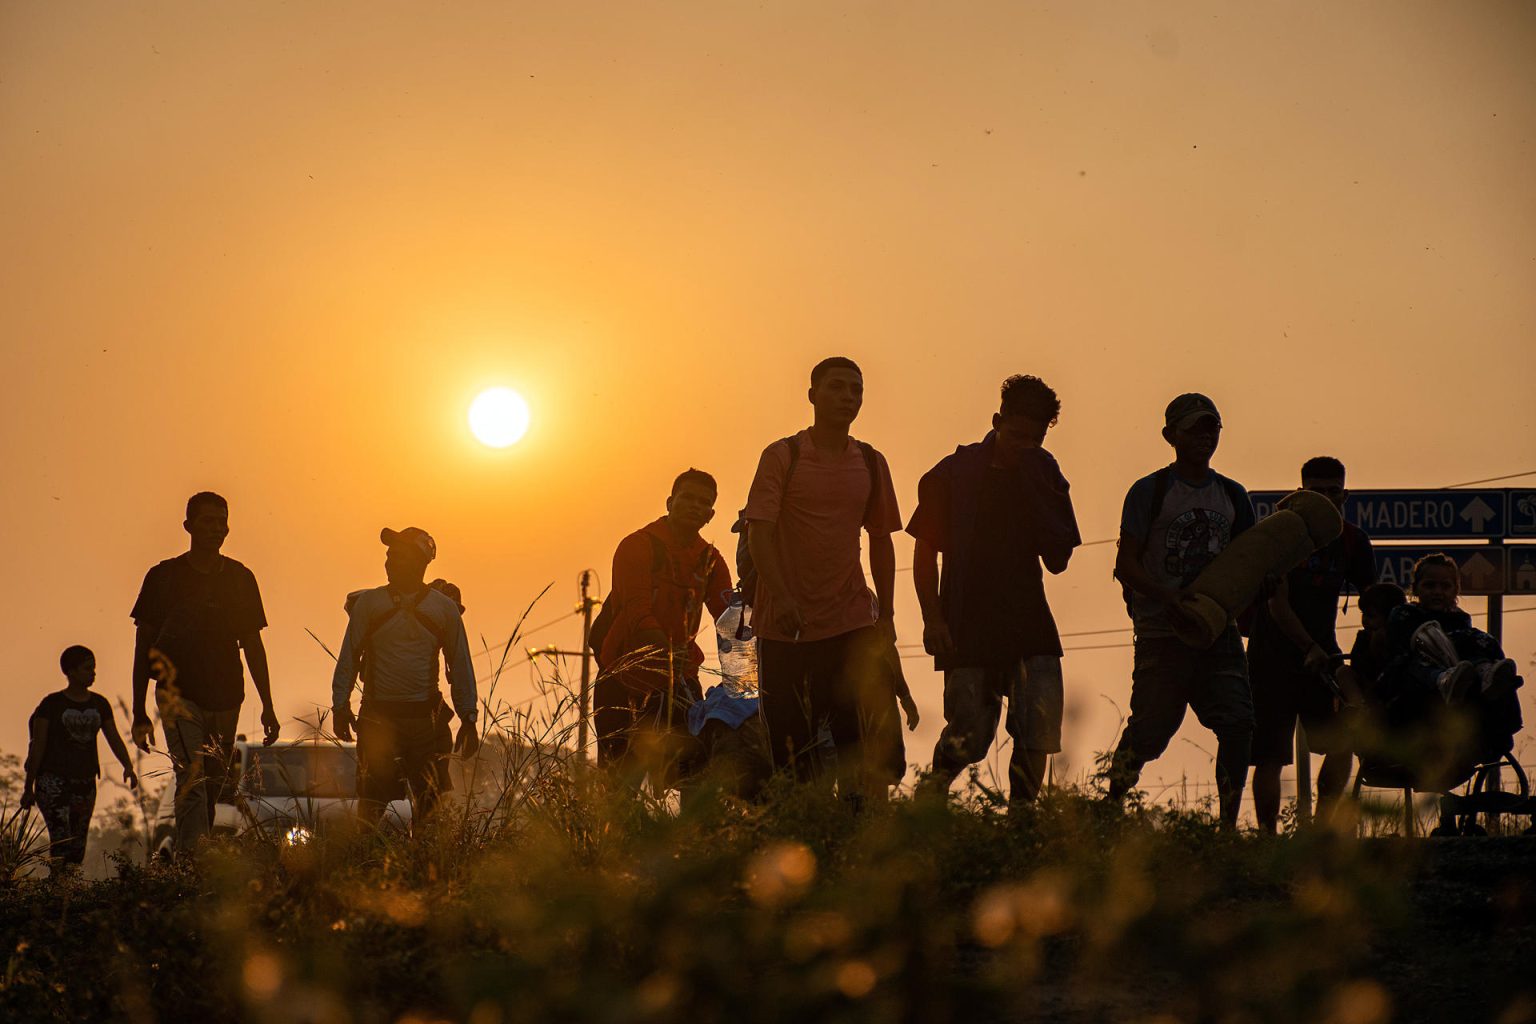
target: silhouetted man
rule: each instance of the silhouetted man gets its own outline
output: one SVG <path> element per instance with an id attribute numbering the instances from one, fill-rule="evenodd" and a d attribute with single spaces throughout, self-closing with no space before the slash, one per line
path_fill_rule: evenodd
<path id="1" fill-rule="evenodd" d="M 751 557 L 759 577 L 753 623 L 758 635 L 760 696 L 776 767 L 790 767 L 803 779 L 814 773 L 810 749 L 823 721 L 828 725 L 837 752 L 840 793 L 847 799 L 886 794 L 877 770 L 865 772 L 863 738 L 896 728 L 881 718 L 896 713 L 894 683 L 885 658 L 895 636 L 893 621 L 894 550 L 890 535 L 902 525 L 886 459 L 871 446 L 850 436 L 850 427 L 863 405 L 863 375 L 853 360 L 833 356 L 812 369 L 808 398 L 814 411 L 813 426 L 765 448 L 744 509 Z M 860 560 L 860 531 L 868 532 L 875 593 L 872 598 Z"/>
<path id="2" fill-rule="evenodd" d="M 1248 768 L 1254 724 L 1252 699 L 1241 635 L 1233 622 L 1208 650 L 1192 648 L 1176 638 L 1172 624 L 1181 594 L 1232 539 L 1254 523 L 1252 505 L 1245 488 L 1210 468 L 1220 438 L 1221 420 L 1211 399 L 1193 393 L 1177 396 L 1166 408 L 1162 438 L 1175 449 L 1175 462 L 1135 482 L 1124 501 L 1115 573 L 1127 591 L 1135 634 L 1131 713 L 1110 764 L 1108 796 L 1119 801 L 1135 784 L 1144 765 L 1162 754 L 1190 707 L 1217 738 L 1216 781 L 1223 826 L 1235 827 Z"/>
<path id="3" fill-rule="evenodd" d="M 708 473 L 690 468 L 675 479 L 663 516 L 622 539 L 613 557 L 612 584 L 603 615 L 612 617 L 597 655 L 602 670 L 594 689 L 594 714 L 599 764 L 639 777 L 648 771 L 657 790 L 666 790 L 684 752 L 695 745 L 687 725 L 687 707 L 703 697 L 698 675 L 704 654 L 695 639 L 706 607 L 714 618 L 724 612 L 733 583 L 721 553 L 699 534 L 713 518 L 718 484 Z"/>
<path id="4" fill-rule="evenodd" d="M 460 606 L 454 598 L 426 584 L 424 571 L 436 555 L 435 541 L 423 530 L 412 526 L 400 531 L 384 529 L 379 537 L 387 549 L 385 568 L 388 585 L 350 593 L 347 600 L 349 619 L 331 684 L 335 734 L 349 741 L 356 726 L 358 771 L 358 815 L 363 822 L 376 824 L 387 804 L 409 791 L 413 801 L 413 822 L 427 819 L 450 784 L 447 758 L 455 749 L 468 758 L 478 749 L 476 681 Z M 439 651 L 445 659 L 454 711 L 443 701 L 439 686 Z M 359 712 L 355 718 L 350 707 L 351 690 L 360 674 L 363 682 Z M 455 743 L 448 723 L 455 711 L 461 722 Z"/>
<path id="5" fill-rule="evenodd" d="M 1326 820 L 1348 783 L 1353 763 L 1351 740 L 1344 725 L 1338 699 L 1322 674 L 1329 669 L 1331 659 L 1341 653 L 1336 633 L 1338 600 L 1347 583 L 1361 594 L 1376 581 L 1376 563 L 1368 535 L 1346 520 L 1342 534 L 1283 577 L 1275 593 L 1257 608 L 1247 652 L 1256 718 L 1252 753 L 1254 809 L 1260 828 L 1273 833 L 1277 829 L 1280 804 L 1280 777 L 1284 767 L 1293 763 L 1295 727 L 1299 716 L 1309 748 L 1325 755 L 1317 777 L 1318 818 Z M 1301 468 L 1301 487 L 1324 495 L 1342 511 L 1347 495 L 1344 466 L 1338 459 L 1324 456 L 1308 460 Z"/>
<path id="6" fill-rule="evenodd" d="M 915 537 L 914 582 L 924 618 L 924 646 L 944 675 L 945 727 L 933 753 L 933 768 L 923 788 L 942 794 L 964 768 L 983 759 L 995 736 L 1003 698 L 1008 700 L 1007 729 L 1011 738 L 1010 803 L 1032 802 L 1041 790 L 1048 755 L 1059 751 L 1063 713 L 1062 648 L 1043 586 L 1042 562 L 1054 575 L 1065 571 L 1073 548 L 1081 543 L 1066 481 L 1053 457 L 1042 446 L 1047 430 L 1056 423 L 1061 405 L 1054 391 L 1035 376 L 1013 376 L 1002 384 L 1000 411 L 992 416 L 992 430 L 978 443 L 960 446 L 920 480 L 918 506 L 906 530 Z"/>
<path id="7" fill-rule="evenodd" d="M 188 853 L 210 830 L 214 805 L 225 784 L 245 691 L 241 651 L 262 704 L 261 722 L 267 746 L 276 741 L 281 727 L 272 703 L 267 656 L 259 633 L 267 624 L 256 578 L 246 566 L 220 553 L 229 532 L 229 503 L 217 493 L 201 492 L 188 499 L 183 526 L 190 538 L 189 551 L 149 569 L 131 614 L 137 626 L 132 675 L 134 744 L 147 752 L 154 741 L 154 731 L 145 706 L 149 680 L 156 679 L 155 697 L 175 775 L 175 848 Z"/>

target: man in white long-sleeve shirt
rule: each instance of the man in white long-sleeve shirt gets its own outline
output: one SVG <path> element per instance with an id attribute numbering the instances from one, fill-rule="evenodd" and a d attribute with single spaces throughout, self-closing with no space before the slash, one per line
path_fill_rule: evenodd
<path id="1" fill-rule="evenodd" d="M 347 602 L 349 621 L 333 677 L 332 700 L 336 736 L 350 741 L 355 724 L 357 737 L 359 818 L 375 824 L 389 801 L 402 798 L 408 786 L 413 802 L 413 819 L 425 819 L 449 784 L 447 757 L 455 750 L 468 757 L 478 748 L 476 681 L 458 601 L 424 583 L 425 570 L 437 552 L 434 540 L 424 530 L 414 527 L 399 531 L 384 529 L 380 538 L 387 548 L 385 567 L 389 585 L 350 593 Z M 439 690 L 439 651 L 444 652 L 453 707 L 450 711 Z M 361 674 L 363 695 L 356 718 L 350 708 L 351 690 Z M 456 711 L 461 723 L 456 743 L 450 734 L 449 720 Z"/>

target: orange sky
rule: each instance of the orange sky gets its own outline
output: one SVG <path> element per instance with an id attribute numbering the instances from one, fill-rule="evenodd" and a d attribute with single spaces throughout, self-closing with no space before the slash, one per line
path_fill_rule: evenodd
<path id="1" fill-rule="evenodd" d="M 1 601 L 19 672 L 0 704 L 0 750 L 23 750 L 26 712 L 59 681 L 55 657 L 71 641 L 97 649 L 103 693 L 127 696 L 132 633 L 127 613 L 146 567 L 184 548 L 180 508 L 192 490 L 216 488 L 234 505 L 228 553 L 253 567 L 264 589 L 277 703 L 289 715 L 326 700 L 330 660 L 303 632 L 339 637 L 346 591 L 382 581 L 379 526 L 424 525 L 440 541 L 438 571 L 464 586 L 471 632 L 499 640 L 538 589 L 555 581 L 534 622 L 568 610 L 580 568 L 607 570 L 617 538 L 658 513 L 672 475 L 697 464 L 721 479 L 720 545 L 763 444 L 806 423 L 805 372 L 821 355 L 846 353 L 864 364 L 869 398 L 855 432 L 886 451 L 907 513 L 921 472 L 956 444 L 979 437 L 1007 373 L 1037 372 L 1063 395 L 1063 419 L 1048 441 L 1071 479 L 1085 538 L 1112 536 L 1126 485 L 1165 460 L 1160 413 L 1171 394 L 1197 388 L 1215 397 L 1228 424 L 1217 466 L 1255 488 L 1290 485 L 1303 458 L 1326 451 L 1346 460 L 1355 487 L 1430 486 L 1536 468 L 1536 189 L 1535 12 L 1526 4 L 790 4 L 666 4 L 6 5 L 0 12 L 0 217 L 6 228 L 0 319 L 14 389 L 0 412 L 11 495 L 0 514 L 15 551 Z M 1110 745 L 1128 690 L 1128 649 L 1069 655 L 1072 761 Z M 1084 550 L 1049 591 L 1064 631 L 1126 627 L 1104 546 Z M 462 413 L 477 389 L 515 386 L 533 406 L 534 428 L 519 447 L 493 454 L 469 439 Z M 907 663 L 927 719 L 908 756 L 925 762 L 939 723 L 938 679 L 918 659 Z M 1147 780 L 1208 773 L 1196 747 L 1179 742 Z M 1509 652 L 1530 669 L 1536 613 L 1509 618 Z M 916 603 L 902 575 L 897 618 L 906 641 L 919 639 Z M 508 675 L 511 697 L 530 692 L 526 667 Z M 535 639 L 574 645 L 571 623 Z M 1181 735 L 1209 750 L 1210 737 L 1191 723 Z"/>

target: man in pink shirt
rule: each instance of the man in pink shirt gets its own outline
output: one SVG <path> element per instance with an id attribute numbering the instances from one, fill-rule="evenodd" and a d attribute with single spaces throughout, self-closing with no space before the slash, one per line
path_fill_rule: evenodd
<path id="1" fill-rule="evenodd" d="M 839 789 L 844 798 L 885 794 L 878 768 L 864 769 L 865 737 L 875 738 L 890 729 L 886 717 L 895 714 L 894 678 L 888 662 L 895 636 L 893 621 L 894 550 L 890 535 L 903 527 L 886 459 L 869 444 L 851 438 L 849 430 L 863 403 L 863 378 L 857 364 L 842 356 L 822 360 L 812 371 L 808 397 L 814 409 L 813 426 L 764 449 L 744 510 L 751 556 L 759 578 L 752 621 L 758 636 L 761 705 L 777 768 L 789 767 L 803 780 L 816 772 L 810 753 L 822 724 L 829 728 L 838 756 Z M 860 531 L 868 531 L 875 592 L 871 594 L 860 559 Z"/>

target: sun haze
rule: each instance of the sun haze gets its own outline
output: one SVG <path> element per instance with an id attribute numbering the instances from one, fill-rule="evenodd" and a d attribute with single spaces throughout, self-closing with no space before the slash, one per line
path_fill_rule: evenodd
<path id="1" fill-rule="evenodd" d="M 511 4 L 139 5 L 86 1 L 7 5 L 0 14 L 0 219 L 8 233 L 0 305 L 10 390 L 0 410 L 9 500 L 0 509 L 12 584 L 0 590 L 13 681 L 0 701 L 0 752 L 24 751 L 27 713 L 60 678 L 58 652 L 77 642 L 97 651 L 101 693 L 127 698 L 134 633 L 128 614 L 147 567 L 186 549 L 182 505 L 209 488 L 231 501 L 228 554 L 252 568 L 262 586 L 276 706 L 286 718 L 327 704 L 331 659 L 306 629 L 336 649 L 349 590 L 382 584 L 381 526 L 419 524 L 438 540 L 434 572 L 462 586 L 474 648 L 498 644 L 545 585 L 530 643 L 577 646 L 576 578 L 589 567 L 605 579 L 619 538 L 662 514 L 673 477 L 693 465 L 719 480 L 718 513 L 704 534 L 723 551 L 763 446 L 808 424 L 807 371 L 824 355 L 852 356 L 865 370 L 865 405 L 852 430 L 888 456 L 902 514 L 911 514 L 919 476 L 959 444 L 981 439 L 1008 374 L 1039 374 L 1063 399 L 1047 443 L 1067 475 L 1085 539 L 1113 538 L 1128 484 L 1168 461 L 1161 411 L 1181 391 L 1212 395 L 1225 423 L 1215 467 L 1255 489 L 1291 487 L 1308 456 L 1339 456 L 1354 488 L 1435 486 L 1536 468 L 1536 189 L 1532 189 L 1536 9 L 1529 4 L 1123 3 L 815 4 Z M 1074 775 L 1113 742 L 1129 693 L 1129 624 L 1110 573 L 1114 544 L 1085 547 L 1048 593 L 1066 642 L 1067 748 Z M 465 431 L 466 401 L 510 365 L 538 423 L 504 458 Z M 926 763 L 941 721 L 940 681 L 917 649 L 906 668 L 924 717 L 907 759 Z M 1206 776 L 1205 733 L 1191 724 L 1143 781 Z M 908 572 L 896 576 L 899 642 L 917 644 L 923 631 Z M 1506 645 L 1527 666 L 1536 614 L 1509 614 Z M 525 664 L 505 672 L 496 693 L 517 700 L 536 692 Z M 911 543 L 897 535 L 897 567 L 911 566 Z"/>

